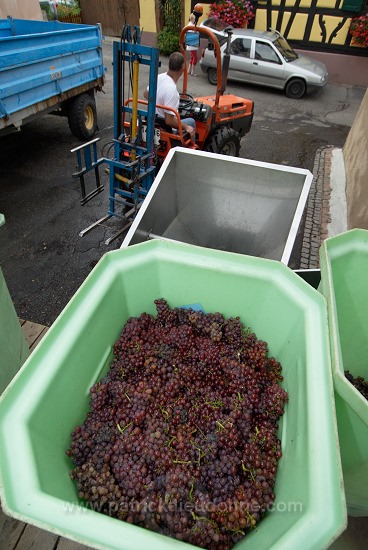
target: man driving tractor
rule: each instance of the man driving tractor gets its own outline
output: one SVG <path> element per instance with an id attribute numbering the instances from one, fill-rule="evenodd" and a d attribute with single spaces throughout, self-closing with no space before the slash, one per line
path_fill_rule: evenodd
<path id="1" fill-rule="evenodd" d="M 178 111 L 179 107 L 180 97 L 177 88 L 177 83 L 183 73 L 185 64 L 185 58 L 180 52 L 175 52 L 170 55 L 169 60 L 168 71 L 159 75 L 157 79 L 157 90 L 156 101 L 157 105 L 166 106 Z M 160 107 L 156 107 L 156 121 L 162 126 L 167 126 L 171 129 L 178 130 L 178 120 L 172 111 Z M 182 130 L 188 132 L 193 142 L 195 141 L 195 132 L 196 124 L 194 118 L 184 118 L 181 120 Z M 144 92 L 145 99 L 148 99 L 148 88 Z"/>

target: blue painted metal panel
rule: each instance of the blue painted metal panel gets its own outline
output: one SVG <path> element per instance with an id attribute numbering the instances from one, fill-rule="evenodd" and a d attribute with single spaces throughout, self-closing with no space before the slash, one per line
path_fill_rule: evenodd
<path id="1" fill-rule="evenodd" d="M 105 73 L 102 57 L 102 46 L 99 26 L 82 25 L 61 23 L 57 21 L 45 22 L 7 19 L 0 21 L 0 118 L 4 117 L 8 118 L 11 114 L 30 106 L 49 99 L 63 92 L 67 92 L 88 83 L 92 84 L 98 79 L 103 77 Z"/>

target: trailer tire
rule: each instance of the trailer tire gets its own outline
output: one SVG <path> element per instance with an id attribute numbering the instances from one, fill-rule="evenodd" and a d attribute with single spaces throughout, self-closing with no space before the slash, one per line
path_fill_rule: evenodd
<path id="1" fill-rule="evenodd" d="M 68 110 L 68 119 L 69 127 L 73 135 L 82 141 L 86 141 L 92 139 L 97 130 L 97 114 L 95 101 L 94 97 L 86 93 L 82 93 L 72 100 Z"/>
<path id="2" fill-rule="evenodd" d="M 213 85 L 217 85 L 217 69 L 213 68 L 209 68 L 207 72 L 207 74 L 208 82 Z"/>
<path id="3" fill-rule="evenodd" d="M 240 138 L 238 133 L 234 129 L 227 127 L 222 127 L 215 130 L 211 136 L 209 136 L 204 148 L 205 151 L 231 156 L 238 157 L 240 152 Z"/>

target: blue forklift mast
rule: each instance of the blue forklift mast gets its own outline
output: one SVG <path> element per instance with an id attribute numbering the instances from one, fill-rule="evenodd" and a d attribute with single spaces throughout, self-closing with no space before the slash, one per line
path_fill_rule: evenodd
<path id="1" fill-rule="evenodd" d="M 99 170 L 100 165 L 107 164 L 106 171 L 109 175 L 109 205 L 107 215 L 80 232 L 81 237 L 96 227 L 102 224 L 112 217 L 120 217 L 126 223 L 121 230 L 106 241 L 107 245 L 128 228 L 153 183 L 156 168 L 153 162 L 154 154 L 154 137 L 156 94 L 158 70 L 160 65 L 158 49 L 141 45 L 140 27 L 125 25 L 120 40 L 113 43 L 113 87 L 114 123 L 113 140 L 103 147 L 109 146 L 107 156 L 98 157 L 97 145 L 99 138 L 93 140 L 71 150 L 76 156 L 78 170 L 73 174 L 73 178 L 79 178 L 81 189 L 81 204 L 85 205 L 91 199 L 104 190 L 100 177 Z M 146 109 L 141 109 L 142 101 L 138 102 L 139 65 L 149 66 L 149 95 Z M 85 174 L 94 170 L 96 187 L 90 192 L 86 192 Z M 132 98 L 125 98 L 125 86 L 127 77 L 132 91 Z M 145 128 L 144 141 L 142 139 L 142 128 L 143 124 Z M 131 121 L 128 133 L 126 126 L 126 121 Z M 109 156 L 112 150 L 112 157 Z"/>

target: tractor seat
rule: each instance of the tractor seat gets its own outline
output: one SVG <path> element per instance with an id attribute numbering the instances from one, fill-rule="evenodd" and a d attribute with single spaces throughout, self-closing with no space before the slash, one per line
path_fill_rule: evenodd
<path id="1" fill-rule="evenodd" d="M 156 115 L 155 120 L 156 124 L 161 128 L 167 132 L 172 134 L 173 133 L 174 133 L 172 128 L 168 125 L 163 117 L 160 117 Z"/>
<path id="2" fill-rule="evenodd" d="M 158 127 L 171 134 L 176 135 L 178 134 L 178 130 L 173 128 L 168 125 L 163 117 L 160 117 L 156 115 L 155 120 L 155 122 Z M 188 136 L 189 138 L 189 133 L 185 131 L 183 131 L 183 136 Z"/>

